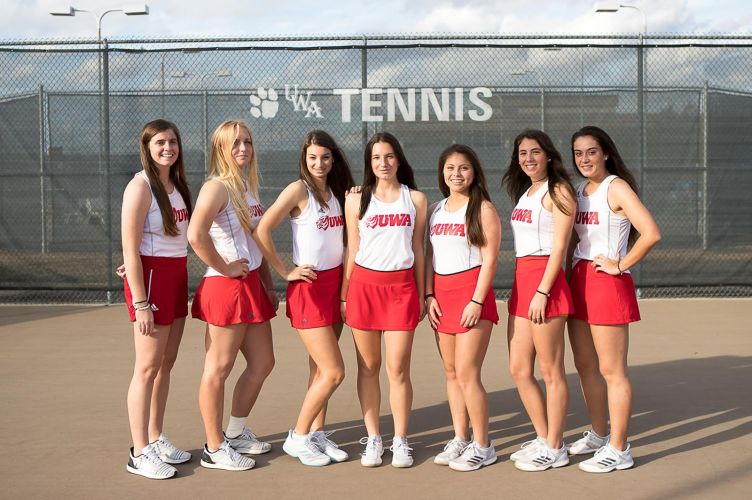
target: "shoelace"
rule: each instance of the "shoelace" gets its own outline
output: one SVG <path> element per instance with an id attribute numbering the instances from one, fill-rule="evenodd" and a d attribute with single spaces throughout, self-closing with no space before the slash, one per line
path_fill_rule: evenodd
<path id="1" fill-rule="evenodd" d="M 529 447 L 535 444 L 539 441 L 537 437 L 536 439 L 527 441 L 525 442 L 521 445 L 521 449 L 524 449 Z"/>
<path id="2" fill-rule="evenodd" d="M 460 450 L 460 453 L 468 446 L 464 444 L 464 442 L 460 440 L 461 439 L 455 437 L 445 445 L 444 450 L 444 451 L 448 451 L 456 447 Z"/>
<path id="3" fill-rule="evenodd" d="M 376 453 L 377 449 L 376 440 L 369 437 L 364 437 L 359 440 L 360 444 L 366 445 L 366 450 L 360 455 L 366 455 L 370 451 Z"/>
<path id="4" fill-rule="evenodd" d="M 324 447 L 329 446 L 336 448 L 339 448 L 339 446 L 328 438 L 331 435 L 336 431 L 332 431 L 324 432 L 323 431 L 320 433 L 313 433 L 311 440 L 320 445 Z"/>
<path id="5" fill-rule="evenodd" d="M 240 460 L 241 456 L 235 449 L 231 447 L 227 441 L 225 441 L 220 447 L 220 449 L 224 449 L 224 450 L 227 454 L 232 462 L 236 462 Z"/>
<path id="6" fill-rule="evenodd" d="M 411 456 L 411 451 L 414 449 L 410 447 L 406 441 L 399 441 L 399 442 L 390 446 L 390 451 L 394 453 L 398 453 L 402 452 L 408 454 L 406 455 Z"/>
<path id="7" fill-rule="evenodd" d="M 160 444 L 168 448 L 171 452 L 176 449 L 176 448 L 166 436 L 162 435 L 161 434 L 158 440 Z"/>
<path id="8" fill-rule="evenodd" d="M 242 437 L 247 439 L 250 440 L 258 440 L 256 435 L 252 432 L 250 428 L 245 427 L 243 431 L 238 437 Z"/>
<path id="9" fill-rule="evenodd" d="M 147 452 L 142 453 L 145 459 L 157 466 L 158 470 L 166 468 L 167 466 L 159 457 L 153 447 L 150 447 Z"/>

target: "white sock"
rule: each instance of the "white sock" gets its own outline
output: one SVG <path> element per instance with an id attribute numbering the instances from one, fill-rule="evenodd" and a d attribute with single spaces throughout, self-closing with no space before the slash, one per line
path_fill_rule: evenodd
<path id="1" fill-rule="evenodd" d="M 228 425 L 225 433 L 228 438 L 235 438 L 241 434 L 244 430 L 247 417 L 237 417 L 230 415 Z"/>
<path id="2" fill-rule="evenodd" d="M 297 441 L 303 441 L 309 436 L 306 434 L 302 434 L 296 433 L 293 429 L 292 434 L 292 438 Z"/>

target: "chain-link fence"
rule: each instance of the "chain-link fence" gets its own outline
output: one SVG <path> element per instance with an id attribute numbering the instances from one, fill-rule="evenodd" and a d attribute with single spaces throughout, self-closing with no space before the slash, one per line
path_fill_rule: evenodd
<path id="1" fill-rule="evenodd" d="M 525 127 L 541 128 L 551 135 L 570 167 L 569 137 L 583 124 L 595 124 L 609 131 L 640 182 L 642 198 L 661 228 L 664 240 L 634 272 L 642 296 L 752 295 L 752 139 L 752 37 L 571 37 L 543 38 L 403 37 L 207 40 L 27 41 L 0 42 L 0 302 L 98 302 L 122 300 L 121 283 L 112 271 L 122 260 L 120 241 L 120 210 L 123 188 L 139 167 L 138 133 L 145 122 L 162 116 L 180 127 L 189 179 L 195 198 L 205 174 L 209 134 L 223 120 L 232 117 L 246 119 L 254 131 L 262 178 L 262 201 L 268 205 L 297 174 L 298 152 L 305 132 L 320 127 L 335 135 L 349 156 L 356 180 L 362 178 L 362 145 L 373 132 L 386 129 L 399 137 L 416 172 L 418 184 L 432 202 L 440 198 L 436 178 L 438 152 L 454 141 L 472 146 L 482 159 L 505 228 L 495 288 L 505 298 L 513 278 L 513 245 L 508 220 L 512 204 L 500 186 L 501 175 L 509 163 L 515 135 Z M 280 251 L 290 254 L 290 230 L 284 223 L 274 235 Z M 195 287 L 204 267 L 193 254 L 189 259 L 191 286 Z"/>

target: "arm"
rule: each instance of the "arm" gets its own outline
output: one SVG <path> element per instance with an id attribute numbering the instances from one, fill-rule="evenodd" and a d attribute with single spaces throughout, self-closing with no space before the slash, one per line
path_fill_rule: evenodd
<path id="1" fill-rule="evenodd" d="M 278 309 L 279 303 L 279 298 L 274 290 L 273 281 L 267 260 L 264 258 L 258 270 L 260 280 L 264 286 L 266 292 L 275 311 Z"/>
<path id="2" fill-rule="evenodd" d="M 472 301 L 465 306 L 459 323 L 467 329 L 476 325 L 480 318 L 483 302 L 493 282 L 496 270 L 502 231 L 501 224 L 497 211 L 491 202 L 485 200 L 481 207 L 481 223 L 486 239 L 486 243 L 480 250 L 482 258 L 481 268 L 475 290 L 472 297 Z"/>
<path id="3" fill-rule="evenodd" d="M 149 187 L 146 183 L 139 179 L 134 178 L 129 183 L 124 191 L 121 215 L 121 233 L 125 271 L 129 287 L 131 291 L 134 303 L 141 304 L 148 299 L 144 284 L 143 270 L 139 252 L 143 234 L 143 227 L 151 201 L 151 195 Z M 144 335 L 149 335 L 156 331 L 154 326 L 153 313 L 150 307 L 136 311 L 136 324 L 140 333 Z"/>
<path id="4" fill-rule="evenodd" d="M 359 248 L 360 239 L 358 225 L 359 220 L 358 217 L 361 196 L 360 193 L 350 193 L 345 200 L 345 220 L 347 231 L 347 244 L 344 255 L 344 264 L 343 279 L 340 294 L 342 320 L 345 320 L 346 304 L 343 300 L 346 299 L 349 286 L 349 280 L 355 265 L 354 260 Z"/>
<path id="5" fill-rule="evenodd" d="M 216 250 L 209 234 L 209 230 L 213 221 L 229 202 L 229 196 L 225 187 L 218 180 L 208 180 L 202 187 L 189 223 L 188 232 L 188 241 L 200 259 L 207 265 L 215 269 L 226 277 L 234 277 L 245 278 L 249 271 L 247 259 L 243 258 L 232 262 L 227 262 Z"/>
<path id="6" fill-rule="evenodd" d="M 552 212 L 554 229 L 552 248 L 543 276 L 531 301 L 528 312 L 528 318 L 535 323 L 544 323 L 546 319 L 545 314 L 549 294 L 566 258 L 570 259 L 568 263 L 571 267 L 571 255 L 568 255 L 568 245 L 574 222 L 576 203 L 571 193 L 557 185 L 555 188 L 558 199 L 562 201 L 569 215 L 563 212 L 551 199 L 546 193 L 543 202 L 545 209 Z"/>
<path id="7" fill-rule="evenodd" d="M 295 210 L 299 213 L 307 207 L 307 191 L 302 181 L 296 181 L 287 186 L 280 194 L 276 201 L 267 210 L 253 233 L 253 237 L 263 254 L 266 262 L 286 281 L 304 280 L 309 283 L 317 277 L 311 265 L 307 264 L 295 267 L 292 271 L 288 271 L 278 254 L 272 238 L 272 232 L 283 220 L 286 216 L 292 214 Z"/>
<path id="8" fill-rule="evenodd" d="M 632 247 L 621 261 L 609 259 L 601 254 L 594 259 L 596 270 L 615 275 L 621 274 L 641 261 L 661 239 L 660 231 L 652 216 L 636 194 L 623 179 L 615 179 L 609 187 L 608 202 L 615 212 L 628 218 L 639 234 L 638 238 Z"/>
<path id="9" fill-rule="evenodd" d="M 442 314 L 440 307 L 434 295 L 434 283 L 433 254 L 433 248 L 430 239 L 430 223 L 426 223 L 426 227 L 425 246 L 426 250 L 425 255 L 425 304 L 426 310 L 431 326 L 436 330 Z M 433 214 L 438 203 L 434 203 L 429 208 L 427 212 Z"/>
<path id="10" fill-rule="evenodd" d="M 414 273 L 420 306 L 420 320 L 425 314 L 425 303 L 423 299 L 425 292 L 425 263 L 424 242 L 426 226 L 427 212 L 427 199 L 425 195 L 418 191 L 410 191 L 410 195 L 416 210 L 415 225 L 412 237 L 412 248 L 414 256 Z"/>

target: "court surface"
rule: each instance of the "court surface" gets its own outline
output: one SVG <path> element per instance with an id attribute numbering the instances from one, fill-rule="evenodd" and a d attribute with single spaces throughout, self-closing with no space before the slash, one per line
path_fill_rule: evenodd
<path id="1" fill-rule="evenodd" d="M 352 458 L 348 462 L 319 468 L 307 467 L 281 452 L 281 445 L 298 412 L 307 381 L 307 354 L 283 312 L 273 322 L 276 364 L 248 421 L 258 435 L 274 443 L 272 452 L 258 457 L 254 471 L 230 472 L 203 469 L 198 463 L 204 436 L 197 403 L 197 390 L 203 362 L 203 323 L 189 319 L 173 377 L 164 430 L 173 442 L 195 455 L 189 463 L 177 466 L 179 475 L 168 481 L 152 481 L 124 471 L 130 444 L 125 402 L 133 362 L 132 333 L 124 306 L 0 306 L 0 438 L 4 448 L 0 458 L 0 498 L 188 499 L 221 498 L 287 499 L 400 498 L 620 498 L 643 499 L 686 498 L 749 498 L 752 487 L 752 328 L 748 320 L 752 299 L 656 299 L 640 301 L 643 320 L 631 328 L 630 365 L 635 397 L 631 438 L 636 467 L 601 475 L 586 474 L 577 468 L 578 456 L 567 467 L 538 473 L 516 471 L 508 456 L 534 434 L 507 370 L 505 334 L 506 306 L 500 301 L 501 323 L 496 327 L 483 371 L 490 402 L 490 432 L 500 461 L 477 472 L 460 473 L 432 464 L 432 458 L 453 435 L 446 399 L 443 372 L 431 331 L 424 320 L 416 331 L 412 362 L 414 401 L 409 438 L 416 460 L 413 469 L 391 468 L 389 451 L 385 453 L 385 465 L 371 470 L 359 466 L 360 439 L 365 434 L 355 387 L 355 356 L 351 334 L 346 329 L 340 342 L 346 362 L 347 377 L 330 402 L 327 428 Z M 588 429 L 587 417 L 569 352 L 566 359 L 571 402 L 565 438 L 570 443 Z M 382 368 L 382 432 L 388 447 L 392 428 L 388 402 L 388 385 Z M 237 363 L 226 392 L 228 396 L 243 362 Z"/>

